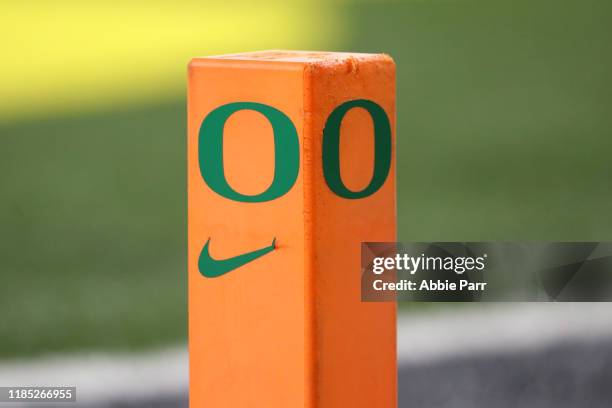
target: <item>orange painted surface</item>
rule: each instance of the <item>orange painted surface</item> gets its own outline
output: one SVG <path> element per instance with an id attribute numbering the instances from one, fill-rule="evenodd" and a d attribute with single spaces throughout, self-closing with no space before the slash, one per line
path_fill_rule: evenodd
<path id="1" fill-rule="evenodd" d="M 266 52 L 193 59 L 189 66 L 188 119 L 188 223 L 190 407 L 265 408 L 396 407 L 396 384 L 395 303 L 361 303 L 360 298 L 360 242 L 365 241 L 396 241 L 395 168 L 395 68 L 389 56 L 365 54 L 283 52 Z M 203 118 L 222 104 L 247 101 L 267 104 L 285 113 L 297 128 L 300 150 L 300 168 L 296 182 L 286 194 L 272 201 L 260 203 L 239 203 L 217 194 L 203 181 L 198 164 L 198 134 Z M 323 176 L 321 139 L 325 121 L 336 106 L 350 99 L 370 99 L 384 108 L 392 124 L 393 150 L 391 170 L 383 186 L 371 196 L 360 199 L 344 199 L 330 191 Z M 259 194 L 271 184 L 274 171 L 274 143 L 271 125 L 263 115 L 252 111 L 240 111 L 231 116 L 224 127 L 224 174 L 231 187 L 244 194 Z M 373 128 L 369 114 L 357 107 L 348 112 L 341 125 L 340 164 L 342 179 L 349 189 L 359 190 L 369 183 L 373 169 Z M 198 256 L 209 237 L 211 257 L 225 259 L 269 245 L 275 236 L 278 244 L 275 250 L 222 276 L 207 279 L 198 271 Z"/>

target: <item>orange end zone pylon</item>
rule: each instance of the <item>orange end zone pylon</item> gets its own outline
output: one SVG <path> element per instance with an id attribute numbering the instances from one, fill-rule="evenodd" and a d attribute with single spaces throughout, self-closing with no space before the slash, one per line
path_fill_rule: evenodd
<path id="1" fill-rule="evenodd" d="M 189 307 L 190 401 L 191 408 L 339 408 L 391 408 L 396 406 L 396 303 L 362 303 L 360 289 L 360 243 L 366 241 L 396 241 L 395 136 L 395 66 L 390 56 L 375 54 L 328 53 L 269 51 L 193 59 L 189 66 L 188 115 L 188 239 Z"/>

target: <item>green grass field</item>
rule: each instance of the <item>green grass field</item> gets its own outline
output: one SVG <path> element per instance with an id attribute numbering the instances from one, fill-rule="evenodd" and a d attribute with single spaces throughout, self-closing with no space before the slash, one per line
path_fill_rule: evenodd
<path id="1" fill-rule="evenodd" d="M 355 35 L 351 49 L 387 51 L 394 56 L 398 65 L 398 174 L 400 239 L 407 240 L 612 240 L 612 186 L 610 182 L 612 145 L 612 95 L 609 91 L 612 59 L 609 49 L 611 5 L 602 1 L 571 2 L 533 1 L 492 2 L 440 1 L 415 1 L 379 7 L 374 3 L 353 8 L 350 13 Z"/>
<path id="2" fill-rule="evenodd" d="M 398 63 L 398 174 L 400 239 L 407 240 L 612 240 L 612 169 L 612 95 L 609 91 L 612 60 L 610 49 L 612 5 L 602 1 L 553 2 L 549 1 L 480 2 L 431 0 L 387 3 L 365 2 L 338 5 L 351 31 L 343 50 L 390 53 Z M 185 111 L 182 97 L 128 109 L 0 124 L 0 247 L 2 282 L 0 289 L 0 358 L 79 349 L 139 348 L 186 340 L 186 278 Z"/>
<path id="3" fill-rule="evenodd" d="M 72 118 L 55 119 L 1 127 L 2 147 L 0 151 L 0 182 L 5 190 L 1 205 L 3 283 L 0 290 L 0 307 L 2 319 L 0 326 L 0 356 L 86 347 L 138 347 L 163 343 L 185 337 L 186 279 L 186 254 L 185 132 L 183 104 L 175 104 Z"/>

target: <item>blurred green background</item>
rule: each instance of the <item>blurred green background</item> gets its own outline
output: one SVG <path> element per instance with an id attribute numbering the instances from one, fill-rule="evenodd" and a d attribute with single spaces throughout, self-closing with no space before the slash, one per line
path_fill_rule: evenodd
<path id="1" fill-rule="evenodd" d="M 136 349 L 186 341 L 186 284 L 185 75 L 187 62 L 192 56 L 266 49 L 307 49 L 390 53 L 398 64 L 398 173 L 400 240 L 612 240 L 612 170 L 611 3 L 604 1 L 475 1 L 449 0 L 369 1 L 159 2 L 129 1 L 120 5 L 69 1 L 6 2 L 0 8 L 0 33 L 5 40 L 0 75 L 0 269 L 0 358 L 77 350 Z"/>

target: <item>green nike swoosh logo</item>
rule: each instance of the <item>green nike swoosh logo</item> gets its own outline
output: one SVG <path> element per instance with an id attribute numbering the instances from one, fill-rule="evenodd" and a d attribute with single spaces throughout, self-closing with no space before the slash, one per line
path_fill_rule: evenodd
<path id="1" fill-rule="evenodd" d="M 212 258 L 209 252 L 210 238 L 209 238 L 203 248 L 199 257 L 198 264 L 199 270 L 202 275 L 209 278 L 213 278 L 221 276 L 250 262 L 274 250 L 276 238 L 273 239 L 272 244 L 263 248 L 226 259 L 218 260 Z"/>

